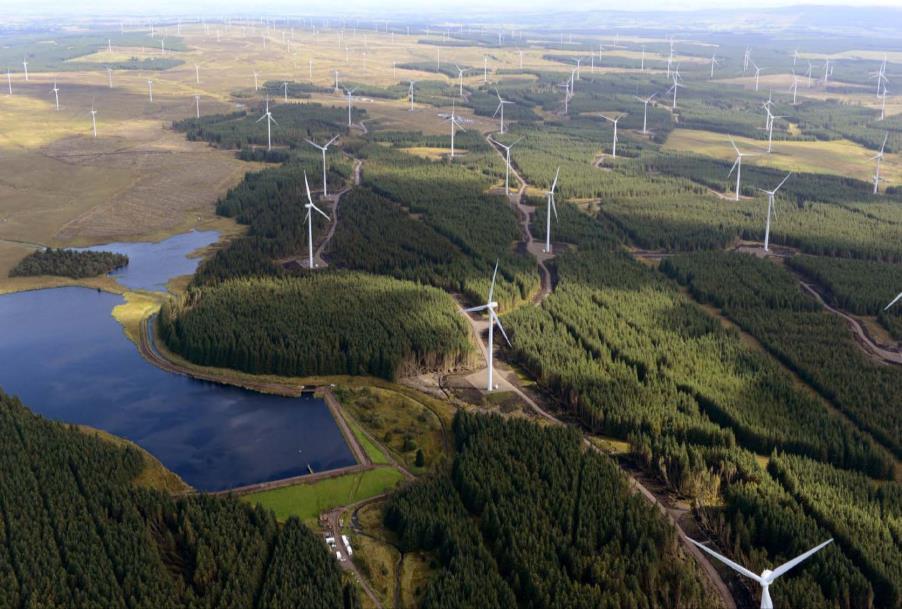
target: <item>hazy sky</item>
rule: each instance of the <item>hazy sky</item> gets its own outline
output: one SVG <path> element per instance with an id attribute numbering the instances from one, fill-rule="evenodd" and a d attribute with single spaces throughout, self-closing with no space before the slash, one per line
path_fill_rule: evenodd
<path id="1" fill-rule="evenodd" d="M 285 14 L 338 13 L 380 15 L 388 17 L 399 12 L 420 12 L 425 5 L 444 14 L 457 12 L 461 14 L 474 10 L 485 11 L 489 5 L 498 13 L 516 9 L 530 11 L 555 10 L 684 10 L 689 9 L 771 7 L 803 4 L 814 5 L 889 6 L 902 7 L 902 0 L 683 0 L 633 0 L 629 2 L 606 0 L 572 0 L 564 4 L 558 0 L 492 0 L 491 4 L 483 0 L 343 0 L 339 2 L 332 0 L 176 0 L 139 1 L 130 3 L 119 0 L 84 0 L 76 2 L 60 0 L 0 0 L 0 21 L 4 13 L 17 15 L 42 13 L 71 14 L 201 14 L 220 15 L 226 13 L 280 13 Z"/>

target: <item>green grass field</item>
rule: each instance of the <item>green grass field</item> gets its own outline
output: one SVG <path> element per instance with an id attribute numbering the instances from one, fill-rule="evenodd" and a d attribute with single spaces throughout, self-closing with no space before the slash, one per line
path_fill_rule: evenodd
<path id="1" fill-rule="evenodd" d="M 392 467 L 378 467 L 367 471 L 330 478 L 311 483 L 304 483 L 240 496 L 241 500 L 253 504 L 258 504 L 273 511 L 282 522 L 293 515 L 305 521 L 315 520 L 320 513 L 338 506 L 351 504 L 380 494 L 395 487 L 403 478 L 402 474 Z"/>

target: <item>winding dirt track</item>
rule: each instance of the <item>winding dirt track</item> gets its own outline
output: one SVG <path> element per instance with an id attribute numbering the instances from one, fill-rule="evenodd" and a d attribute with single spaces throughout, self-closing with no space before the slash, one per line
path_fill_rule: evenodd
<path id="1" fill-rule="evenodd" d="M 706 576 L 713 590 L 720 598 L 725 609 L 736 609 L 737 605 L 728 587 L 706 555 L 688 541 L 688 537 L 678 520 L 680 511 L 669 509 L 659 498 L 628 471 L 621 467 L 621 470 L 627 478 L 632 491 L 639 494 L 651 503 L 655 505 L 677 532 L 680 543 L 684 550 L 695 559 Z M 553 290 L 550 273 L 543 262 L 550 258 L 554 255 L 541 253 L 541 245 L 536 244 L 529 229 L 530 217 L 534 209 L 524 205 L 522 201 L 528 184 L 516 170 L 512 163 L 511 172 L 521 185 L 518 191 L 508 196 L 520 214 L 527 250 L 535 257 L 542 276 L 542 290 L 534 302 L 537 307 Z M 512 391 L 538 415 L 553 424 L 562 426 L 568 425 L 544 409 L 521 388 L 515 373 L 496 367 L 495 373 L 499 380 L 503 380 L 507 386 Z M 471 325 L 484 358 L 487 356 L 487 349 L 482 340 L 483 333 L 487 327 L 486 321 L 472 318 L 469 314 L 463 313 Z M 585 446 L 598 454 L 606 454 L 590 441 L 586 435 L 580 431 Z M 491 142 L 487 134 L 485 139 L 506 163 L 505 153 Z"/>

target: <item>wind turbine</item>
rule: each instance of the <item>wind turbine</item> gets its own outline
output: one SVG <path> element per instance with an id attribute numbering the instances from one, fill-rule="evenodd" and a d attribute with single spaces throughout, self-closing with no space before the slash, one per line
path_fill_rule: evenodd
<path id="1" fill-rule="evenodd" d="M 769 251 L 769 238 L 772 215 L 776 220 L 775 197 L 776 193 L 790 177 L 793 174 L 790 172 L 780 183 L 777 187 L 772 190 L 758 189 L 762 192 L 766 193 L 768 196 L 768 203 L 766 225 L 764 247 L 764 251 Z"/>
<path id="2" fill-rule="evenodd" d="M 714 78 L 715 66 L 720 64 L 720 61 L 716 59 L 716 54 L 713 54 L 711 58 L 710 69 L 710 79 L 713 80 Z"/>
<path id="3" fill-rule="evenodd" d="M 484 77 L 483 84 L 487 83 L 487 57 L 488 56 L 484 55 Z"/>
<path id="4" fill-rule="evenodd" d="M 29 77 L 27 68 L 28 62 L 27 64 L 27 59 L 23 59 L 22 65 L 23 64 L 25 80 L 28 81 Z"/>
<path id="5" fill-rule="evenodd" d="M 92 121 L 92 125 L 93 137 L 95 138 L 97 137 L 96 122 L 96 114 L 97 112 L 92 103 L 92 106 L 90 112 Z"/>
<path id="6" fill-rule="evenodd" d="M 414 85 L 416 81 L 411 80 L 409 83 L 409 88 L 408 93 L 410 106 L 409 111 L 414 111 Z"/>
<path id="7" fill-rule="evenodd" d="M 463 96 L 462 87 L 462 81 L 463 75 L 470 69 L 466 68 L 461 68 L 455 64 L 455 68 L 458 70 L 459 76 L 459 96 L 461 97 Z"/>
<path id="8" fill-rule="evenodd" d="M 288 87 L 288 83 L 287 81 L 283 81 L 283 97 L 284 103 L 288 103 L 288 97 L 287 93 Z"/>
<path id="9" fill-rule="evenodd" d="M 346 94 L 348 103 L 348 127 L 351 127 L 352 123 L 352 104 L 353 94 L 358 88 L 354 88 L 349 90 L 345 89 Z"/>
<path id="10" fill-rule="evenodd" d="M 504 100 L 502 99 L 497 89 L 495 89 L 496 95 L 498 98 L 499 102 L 495 112 L 492 117 L 493 118 L 500 113 L 500 133 L 503 134 L 504 132 L 504 104 L 512 104 L 515 102 Z"/>
<path id="11" fill-rule="evenodd" d="M 902 293 L 899 293 L 883 310 L 885 311 L 889 309 L 895 304 L 901 300 L 902 300 Z"/>
<path id="12" fill-rule="evenodd" d="M 728 175 L 728 177 L 732 174 L 734 170 L 737 172 L 735 198 L 736 201 L 739 201 L 740 193 L 741 168 L 743 156 L 758 156 L 757 154 L 751 153 L 743 153 L 738 149 L 732 136 L 729 136 L 730 142 L 737 155 L 736 159 Z"/>
<path id="13" fill-rule="evenodd" d="M 505 145 L 495 140 L 489 136 L 489 139 L 492 143 L 497 145 L 504 149 L 506 154 L 505 157 L 506 166 L 505 181 L 505 194 L 510 195 L 509 183 L 509 179 L 511 167 L 510 152 L 512 146 L 519 142 L 523 138 L 519 138 L 514 142 L 509 145 Z"/>
<path id="14" fill-rule="evenodd" d="M 612 154 L 612 158 L 616 159 L 617 133 L 617 125 L 620 119 L 627 115 L 625 114 L 620 114 L 615 118 L 611 118 L 602 114 L 602 118 L 603 118 L 613 124 L 613 135 Z"/>
<path id="15" fill-rule="evenodd" d="M 570 83 L 569 80 L 562 83 L 557 86 L 565 89 L 564 106 L 564 114 L 568 114 L 569 108 L 569 101 L 571 97 Z"/>
<path id="16" fill-rule="evenodd" d="M 643 98 L 636 96 L 636 99 L 643 103 L 644 105 L 643 125 L 642 132 L 643 134 L 647 134 L 647 109 L 648 105 L 658 93 L 654 93 L 647 98 Z"/>
<path id="17" fill-rule="evenodd" d="M 810 60 L 809 62 L 808 60 L 807 80 L 808 78 L 808 88 L 811 88 L 813 84 L 813 65 Z"/>
<path id="18" fill-rule="evenodd" d="M 546 191 L 547 205 L 546 228 L 546 243 L 543 252 L 551 254 L 551 249 L 550 234 L 551 218 L 552 210 L 554 213 L 555 219 L 557 219 L 557 214 L 554 197 L 554 193 L 559 175 L 560 168 L 558 167 L 550 190 Z"/>
<path id="19" fill-rule="evenodd" d="M 876 160 L 876 166 L 874 178 L 873 177 L 874 185 L 873 194 L 877 195 L 880 179 L 880 166 L 884 156 L 885 145 L 888 139 L 888 132 L 886 132 L 884 140 L 880 150 L 875 156 L 871 157 L 871 160 Z"/>
<path id="20" fill-rule="evenodd" d="M 265 112 L 256 122 L 258 123 L 266 118 L 267 122 L 267 138 L 268 142 L 267 147 L 267 151 L 271 151 L 271 126 L 274 122 L 278 126 L 277 122 L 272 115 L 269 106 L 269 99 L 267 95 L 266 102 Z"/>
<path id="21" fill-rule="evenodd" d="M 492 392 L 495 388 L 493 381 L 493 335 L 494 325 L 497 324 L 500 331 L 509 345 L 511 344 L 505 332 L 495 311 L 498 305 L 493 299 L 494 290 L 498 267 L 498 261 L 496 263 L 486 304 L 475 307 L 464 309 L 465 312 L 478 312 L 484 310 L 488 312 L 489 318 L 487 358 L 488 379 L 487 386 L 487 391 Z"/>
<path id="22" fill-rule="evenodd" d="M 255 92 L 259 90 L 258 79 L 258 74 L 255 70 L 253 73 L 254 83 L 254 88 Z"/>
<path id="23" fill-rule="evenodd" d="M 11 82 L 11 73 L 8 67 L 7 71 L 8 91 L 8 95 L 12 95 L 13 94 Z"/>
<path id="24" fill-rule="evenodd" d="M 793 71 L 793 83 L 791 88 L 793 95 L 793 99 L 792 104 L 797 105 L 798 78 L 798 77 Z"/>
<path id="25" fill-rule="evenodd" d="M 769 587 L 778 578 L 832 542 L 832 538 L 776 568 L 772 571 L 767 568 L 758 575 L 694 540 L 687 537 L 687 539 L 702 550 L 741 574 L 757 582 L 761 586 L 762 590 L 760 609 L 773 609 L 773 602 L 770 596 Z"/>
<path id="26" fill-rule="evenodd" d="M 153 81 L 149 79 L 147 81 L 148 86 L 149 100 L 152 104 L 153 101 L 152 92 L 152 87 Z"/>
<path id="27" fill-rule="evenodd" d="M 677 110 L 677 92 L 678 88 L 685 87 L 679 81 L 680 77 L 679 70 L 678 66 L 673 73 L 673 85 L 668 92 L 673 92 L 672 110 Z"/>
<path id="28" fill-rule="evenodd" d="M 306 171 L 304 172 L 306 192 L 308 203 L 304 205 L 307 208 L 306 221 L 308 225 L 308 255 L 309 257 L 308 268 L 312 270 L 315 266 L 313 254 L 313 248 L 312 225 L 313 220 L 312 213 L 314 210 L 319 213 L 328 220 L 331 220 L 328 215 L 316 206 L 313 203 L 306 173 Z"/>
<path id="29" fill-rule="evenodd" d="M 195 63 L 194 65 L 195 69 L 195 76 L 196 84 L 200 84 L 199 77 L 199 65 Z"/>
<path id="30" fill-rule="evenodd" d="M 337 134 L 324 145 L 322 147 L 309 139 L 304 140 L 309 144 L 317 149 L 321 150 L 322 154 L 323 178 L 323 197 L 328 196 L 327 187 L 327 183 L 326 152 L 330 145 L 337 140 L 339 136 Z"/>
<path id="31" fill-rule="evenodd" d="M 59 111 L 59 94 L 58 96 L 59 90 L 56 82 L 55 80 L 53 88 L 52 87 L 51 91 L 55 96 L 55 101 L 56 111 Z"/>
<path id="32" fill-rule="evenodd" d="M 759 88 L 759 81 L 761 68 L 756 64 L 752 62 L 755 72 L 755 92 L 758 92 Z"/>
<path id="33" fill-rule="evenodd" d="M 878 120 L 883 121 L 885 117 L 885 107 L 886 103 L 887 91 L 886 87 L 884 86 L 881 97 L 882 101 L 880 119 Z"/>
<path id="34" fill-rule="evenodd" d="M 200 117 L 199 109 L 199 105 L 200 95 L 196 94 L 195 93 L 194 97 L 196 104 L 196 118 L 199 119 Z"/>
<path id="35" fill-rule="evenodd" d="M 576 68 L 575 72 L 577 81 L 578 80 L 580 80 L 580 73 L 581 63 L 584 59 L 584 57 L 577 57 L 576 59 L 575 57 Z"/>
<path id="36" fill-rule="evenodd" d="M 464 128 L 457 118 L 455 114 L 455 108 L 452 102 L 452 111 L 450 115 L 446 120 L 450 123 L 451 133 L 451 137 L 450 158 L 454 158 L 455 148 L 454 150 L 455 127 L 459 127 L 462 131 Z"/>

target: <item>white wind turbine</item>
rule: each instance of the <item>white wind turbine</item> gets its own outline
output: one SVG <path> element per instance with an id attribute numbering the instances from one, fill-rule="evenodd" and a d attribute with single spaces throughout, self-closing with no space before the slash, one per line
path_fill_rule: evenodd
<path id="1" fill-rule="evenodd" d="M 736 183 L 735 200 L 739 202 L 740 194 L 741 168 L 742 164 L 742 160 L 744 156 L 759 156 L 755 153 L 743 153 L 738 149 L 732 136 L 729 136 L 730 142 L 737 155 L 736 159 L 728 175 L 728 178 L 733 172 L 735 170 L 737 174 Z"/>
<path id="2" fill-rule="evenodd" d="M 29 77 L 27 68 L 28 62 L 27 64 L 27 59 L 23 59 L 22 65 L 23 64 L 25 80 L 28 81 Z"/>
<path id="3" fill-rule="evenodd" d="M 881 97 L 882 101 L 881 108 L 881 112 L 879 120 L 882 121 L 885 119 L 885 108 L 886 104 L 887 90 L 885 86 L 884 86 Z"/>
<path id="4" fill-rule="evenodd" d="M 56 81 L 54 81 L 54 85 L 51 91 L 55 96 L 55 103 L 56 111 L 59 111 L 60 107 L 59 106 L 59 90 Z"/>
<path id="5" fill-rule="evenodd" d="M 772 151 L 772 139 L 774 123 L 776 119 L 781 119 L 787 117 L 780 115 L 781 116 L 776 116 L 771 113 L 769 106 L 764 106 L 767 113 L 767 119 L 768 143 L 767 152 L 769 155 Z"/>
<path id="6" fill-rule="evenodd" d="M 199 105 L 200 95 L 196 94 L 195 93 L 194 97 L 196 105 L 196 118 L 199 119 L 200 117 L 199 109 Z"/>
<path id="7" fill-rule="evenodd" d="M 684 88 L 685 86 L 680 83 L 679 67 L 678 66 L 672 75 L 673 85 L 668 91 L 673 93 L 672 106 L 672 110 L 677 110 L 677 94 L 678 88 Z"/>
<path id="8" fill-rule="evenodd" d="M 714 80 L 715 66 L 720 65 L 720 61 L 716 59 L 716 54 L 713 54 L 711 58 L 710 67 L 710 79 Z"/>
<path id="9" fill-rule="evenodd" d="M 880 150 L 875 156 L 871 157 L 871 160 L 875 160 L 876 162 L 875 174 L 873 178 L 874 185 L 873 194 L 877 194 L 880 181 L 881 181 L 880 174 L 880 170 L 881 162 L 884 157 L 884 153 L 885 145 L 888 139 L 888 132 L 887 132 Z"/>
<path id="10" fill-rule="evenodd" d="M 267 95 L 266 102 L 265 111 L 263 115 L 256 121 L 258 123 L 266 118 L 267 124 L 267 151 L 271 151 L 271 125 L 274 124 L 278 125 L 277 121 L 273 117 L 269 107 L 269 99 Z"/>
<path id="11" fill-rule="evenodd" d="M 199 75 L 199 65 L 195 63 L 194 65 L 195 69 L 195 80 L 196 84 L 200 84 Z"/>
<path id="12" fill-rule="evenodd" d="M 798 84 L 799 80 L 797 75 L 793 71 L 793 83 L 791 88 L 793 95 L 793 99 L 792 104 L 797 106 L 797 98 Z"/>
<path id="13" fill-rule="evenodd" d="M 153 81 L 149 79 L 147 81 L 148 87 L 149 101 L 153 103 L 153 98 L 152 93 L 153 93 L 152 89 Z"/>
<path id="14" fill-rule="evenodd" d="M 287 96 L 288 88 L 288 84 L 290 84 L 286 81 L 283 81 L 282 86 L 283 84 L 283 99 L 284 103 L 288 103 L 288 94 Z"/>
<path id="15" fill-rule="evenodd" d="M 459 86 L 459 96 L 463 98 L 463 82 L 462 80 L 464 75 L 470 68 L 461 68 L 455 64 L 455 68 L 458 70 Z"/>
<path id="16" fill-rule="evenodd" d="M 331 220 L 330 217 L 313 203 L 308 181 L 306 171 L 304 172 L 306 192 L 308 202 L 305 206 L 307 210 L 306 218 L 305 218 L 308 225 L 308 268 L 312 270 L 315 266 L 313 250 L 312 224 L 313 220 L 312 213 L 314 210 L 319 213 L 328 220 Z"/>
<path id="17" fill-rule="evenodd" d="M 454 145 L 455 135 L 455 127 L 464 130 L 463 126 L 460 122 L 455 114 L 455 108 L 452 102 L 452 111 L 449 117 L 445 119 L 450 123 L 451 135 L 450 154 L 450 158 L 454 159 L 455 151 Z"/>
<path id="18" fill-rule="evenodd" d="M 487 311 L 489 316 L 488 340 L 487 351 L 487 368 L 488 374 L 487 387 L 487 391 L 491 392 L 496 388 L 493 382 L 493 331 L 496 324 L 509 345 L 511 344 L 505 332 L 495 311 L 499 304 L 493 300 L 493 296 L 498 267 L 498 261 L 496 263 L 486 304 L 466 309 L 463 310 L 468 313 L 472 312 Z"/>
<path id="19" fill-rule="evenodd" d="M 323 197 L 328 196 L 327 187 L 327 178 L 326 155 L 329 146 L 337 140 L 339 136 L 337 134 L 324 145 L 322 147 L 309 139 L 305 139 L 306 142 L 312 146 L 318 149 L 322 152 L 323 184 Z"/>
<path id="20" fill-rule="evenodd" d="M 348 105 L 348 127 L 351 127 L 352 123 L 352 106 L 353 94 L 358 88 L 354 88 L 352 89 L 345 89 Z"/>
<path id="21" fill-rule="evenodd" d="M 759 81 L 761 69 L 758 65 L 753 62 L 752 62 L 755 72 L 755 92 L 759 92 Z"/>
<path id="22" fill-rule="evenodd" d="M 255 92 L 259 90 L 258 75 L 258 74 L 255 70 L 253 73 L 254 84 L 254 88 Z"/>
<path id="23" fill-rule="evenodd" d="M 793 174 L 790 172 L 779 184 L 777 187 L 772 190 L 758 189 L 762 192 L 766 193 L 768 196 L 768 203 L 765 236 L 764 247 L 764 251 L 769 251 L 769 238 L 771 222 L 771 216 L 776 219 L 775 196 L 776 193 L 790 177 Z"/>
<path id="24" fill-rule="evenodd" d="M 769 592 L 769 588 L 777 578 L 781 576 L 820 550 L 834 540 L 830 539 L 772 570 L 766 569 L 759 575 L 754 573 L 704 545 L 694 540 L 687 538 L 691 542 L 705 552 L 709 554 L 734 570 L 758 583 L 762 589 L 760 609 L 775 609 Z"/>
<path id="25" fill-rule="evenodd" d="M 8 67 L 7 71 L 8 91 L 8 95 L 12 95 L 13 94 L 11 82 L 11 73 Z"/>
<path id="26" fill-rule="evenodd" d="M 92 106 L 90 111 L 92 123 L 93 138 L 97 138 L 96 119 L 96 114 L 97 112 L 92 103 Z"/>
<path id="27" fill-rule="evenodd" d="M 619 120 L 623 118 L 627 114 L 620 114 L 615 118 L 611 118 L 602 114 L 602 118 L 603 118 L 613 124 L 613 135 L 612 154 L 612 158 L 616 159 L 617 135 L 617 127 Z"/>
<path id="28" fill-rule="evenodd" d="M 648 105 L 658 93 L 654 93 L 647 98 L 643 98 L 636 96 L 637 100 L 643 103 L 644 107 L 643 122 L 642 134 L 647 134 L 647 111 Z"/>
<path id="29" fill-rule="evenodd" d="M 409 111 L 414 111 L 414 85 L 416 81 L 410 80 L 409 83 L 408 95 L 409 97 Z"/>
<path id="30" fill-rule="evenodd" d="M 558 167 L 550 190 L 545 193 L 547 198 L 546 223 L 546 242 L 543 252 L 551 254 L 551 243 L 550 238 L 551 228 L 551 216 L 553 211 L 556 220 L 557 218 L 557 214 L 554 196 L 556 185 L 559 175 L 560 168 Z"/>
<path id="31" fill-rule="evenodd" d="M 902 300 L 902 293 L 899 293 L 883 310 L 885 311 L 889 309 L 894 305 L 901 300 Z"/>
<path id="32" fill-rule="evenodd" d="M 506 165 L 505 182 L 505 194 L 510 195 L 509 180 L 511 167 L 510 152 L 512 146 L 519 142 L 523 138 L 519 138 L 509 145 L 505 145 L 495 140 L 489 136 L 489 140 L 494 144 L 499 146 L 505 150 L 505 161 Z"/>
<path id="33" fill-rule="evenodd" d="M 504 104 L 512 104 L 515 102 L 504 100 L 502 99 L 497 89 L 495 89 L 496 95 L 498 98 L 499 102 L 495 112 L 492 117 L 493 118 L 500 113 L 500 133 L 503 134 L 504 132 Z"/>

